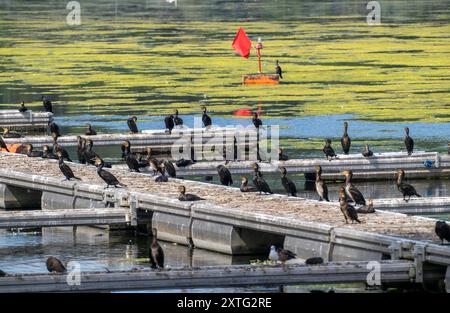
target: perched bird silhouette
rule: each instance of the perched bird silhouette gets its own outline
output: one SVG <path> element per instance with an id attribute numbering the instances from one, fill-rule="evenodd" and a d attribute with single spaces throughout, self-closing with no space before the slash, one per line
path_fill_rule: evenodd
<path id="1" fill-rule="evenodd" d="M 279 64 L 279 62 L 280 61 L 276 60 L 276 75 L 277 73 L 282 80 L 283 78 L 282 73 L 282 69 Z"/>
<path id="2" fill-rule="evenodd" d="M 185 186 L 181 185 L 180 185 L 178 189 L 180 194 L 179 193 L 178 200 L 181 201 L 196 201 L 205 200 L 205 199 L 193 194 L 188 194 L 187 195 Z"/>
<path id="3" fill-rule="evenodd" d="M 240 191 L 243 192 L 255 192 L 256 190 L 257 189 L 253 186 L 248 186 L 248 178 L 246 176 L 242 176 L 241 181 Z"/>
<path id="4" fill-rule="evenodd" d="M 172 115 L 168 115 L 170 116 L 165 117 L 164 121 L 166 130 L 170 135 L 175 125 L 174 122 L 174 116 Z"/>
<path id="5" fill-rule="evenodd" d="M 58 159 L 59 159 L 57 155 L 53 153 L 49 146 L 47 145 L 43 145 L 42 158 L 53 159 L 57 160 Z"/>
<path id="6" fill-rule="evenodd" d="M 254 172 L 253 181 L 253 185 L 256 187 L 260 194 L 263 192 L 266 194 L 269 193 L 269 194 L 273 194 L 273 193 L 270 188 L 266 181 L 263 179 L 262 174 L 259 170 L 259 166 L 257 163 L 253 163 L 252 167 L 253 167 Z"/>
<path id="7" fill-rule="evenodd" d="M 252 122 L 256 129 L 259 129 L 263 124 L 261 120 L 260 118 L 259 120 L 258 114 L 259 113 L 255 112 L 253 118 L 252 117 Z"/>
<path id="8" fill-rule="evenodd" d="M 315 185 L 316 191 L 319 196 L 319 201 L 320 201 L 324 200 L 329 202 L 330 201 L 328 195 L 328 188 L 325 182 L 322 178 L 321 176 L 322 172 L 322 169 L 320 165 L 316 165 L 315 168 L 316 172 Z"/>
<path id="9" fill-rule="evenodd" d="M 297 189 L 295 184 L 292 180 L 287 177 L 287 172 L 285 167 L 280 167 L 281 177 L 281 182 L 286 191 L 288 195 L 288 196 L 292 196 L 296 197 L 297 195 Z"/>
<path id="10" fill-rule="evenodd" d="M 281 148 L 279 148 L 278 151 L 278 157 L 279 161 L 287 161 L 289 159 L 288 155 L 284 154 L 284 150 Z"/>
<path id="11" fill-rule="evenodd" d="M 349 136 L 348 135 L 348 123 L 346 122 L 344 122 L 344 132 L 342 137 L 341 138 L 341 144 L 344 154 L 349 154 L 351 144 L 351 140 Z"/>
<path id="12" fill-rule="evenodd" d="M 97 167 L 97 173 L 101 179 L 102 178 L 107 184 L 106 188 L 109 188 L 109 186 L 114 186 L 115 188 L 122 187 L 126 187 L 126 185 L 120 183 L 116 177 L 111 173 L 105 170 L 103 170 L 104 165 L 104 161 L 100 158 L 96 158 L 95 164 Z"/>
<path id="13" fill-rule="evenodd" d="M 61 136 L 60 129 L 58 125 L 54 122 L 49 122 L 48 126 L 49 126 L 50 133 L 53 138 L 57 138 Z"/>
<path id="14" fill-rule="evenodd" d="M 327 160 L 331 161 L 333 157 L 337 157 L 334 150 L 331 146 L 331 141 L 330 139 L 326 139 L 325 141 L 325 145 L 322 150 L 324 153 L 327 159 Z"/>
<path id="15" fill-rule="evenodd" d="M 128 126 L 131 132 L 131 133 L 135 134 L 139 132 L 136 124 L 137 118 L 136 116 L 131 116 L 133 117 L 128 118 L 127 123 Z"/>
<path id="16" fill-rule="evenodd" d="M 207 108 L 204 106 L 203 108 L 202 121 L 205 128 L 207 128 L 211 126 L 212 125 L 212 121 L 210 116 L 207 113 Z"/>
<path id="17" fill-rule="evenodd" d="M 65 177 L 65 180 L 69 180 L 69 182 L 72 178 L 77 180 L 81 180 L 81 179 L 75 176 L 72 170 L 68 165 L 64 163 L 63 157 L 61 151 L 59 151 L 58 150 L 57 155 L 59 159 L 58 164 L 59 164 L 59 168 L 62 173 Z"/>
<path id="18" fill-rule="evenodd" d="M 183 125 L 183 119 L 179 117 L 179 111 L 177 110 L 175 110 L 175 114 L 174 119 L 175 126 L 178 126 Z"/>
<path id="19" fill-rule="evenodd" d="M 153 237 L 152 242 L 150 246 L 149 257 L 152 269 L 153 268 L 164 268 L 164 252 L 160 244 L 158 243 L 157 238 L 157 229 L 153 227 L 152 231 Z"/>
<path id="20" fill-rule="evenodd" d="M 87 129 L 85 133 L 85 135 L 91 136 L 96 135 L 97 135 L 97 132 L 93 129 L 92 125 L 88 123 L 89 124 L 86 124 Z"/>
<path id="21" fill-rule="evenodd" d="M 437 221 L 435 225 L 435 231 L 436 235 L 440 238 L 441 242 L 441 244 L 444 244 L 444 240 L 447 240 L 445 241 L 450 242 L 450 226 L 444 221 Z"/>
<path id="22" fill-rule="evenodd" d="M 274 261 L 279 261 L 283 263 L 284 263 L 288 260 L 297 258 L 296 257 L 296 254 L 289 250 L 276 247 L 277 246 L 272 245 L 270 249 L 269 256 L 269 260 Z"/>
<path id="23" fill-rule="evenodd" d="M 27 111 L 28 111 L 28 109 L 25 105 L 25 103 L 26 102 L 22 101 L 20 107 L 18 109 L 19 112 L 23 113 Z"/>
<path id="24" fill-rule="evenodd" d="M 230 186 L 234 183 L 233 182 L 232 176 L 228 168 L 223 165 L 218 165 L 216 169 L 217 169 L 218 174 L 221 184 L 226 186 Z"/>
<path id="25" fill-rule="evenodd" d="M 404 178 L 405 178 L 405 174 L 404 170 L 400 169 L 398 169 L 396 175 L 397 173 L 397 179 L 396 183 L 398 190 L 402 193 L 404 201 L 407 202 L 410 200 L 411 196 L 413 196 L 422 197 L 417 192 L 415 188 L 411 185 L 403 182 Z M 406 201 L 406 196 L 408 196 L 408 198 Z"/>
<path id="26" fill-rule="evenodd" d="M 139 163 L 138 161 L 131 152 L 131 146 L 130 142 L 126 140 L 127 141 L 124 141 L 121 148 L 122 148 L 122 156 L 125 160 L 128 167 L 130 171 L 140 172 L 139 167 Z"/>
<path id="27" fill-rule="evenodd" d="M 53 110 L 52 103 L 46 96 L 42 96 L 41 100 L 42 100 L 44 108 L 45 111 L 48 112 L 53 113 Z"/>
<path id="28" fill-rule="evenodd" d="M 348 198 L 349 199 L 353 202 L 358 205 L 366 205 L 366 202 L 364 197 L 360 191 L 352 184 L 352 179 L 353 175 L 352 171 L 346 169 L 343 173 L 345 177 L 345 191 Z"/>
<path id="29" fill-rule="evenodd" d="M 404 141 L 405 145 L 408 155 L 410 155 L 413 153 L 414 147 L 414 141 L 409 135 L 409 128 L 407 127 L 404 128 L 405 134 L 405 136 Z"/>
<path id="30" fill-rule="evenodd" d="M 373 156 L 373 152 L 370 149 L 368 144 L 366 144 L 364 150 L 362 151 L 362 155 L 365 157 L 369 157 Z"/>
<path id="31" fill-rule="evenodd" d="M 352 223 L 355 221 L 359 223 L 361 223 L 362 222 L 358 219 L 358 215 L 356 209 L 351 205 L 347 202 L 347 198 L 344 186 L 339 189 L 339 199 L 341 212 L 343 213 L 345 220 L 347 224 L 349 219 Z"/>

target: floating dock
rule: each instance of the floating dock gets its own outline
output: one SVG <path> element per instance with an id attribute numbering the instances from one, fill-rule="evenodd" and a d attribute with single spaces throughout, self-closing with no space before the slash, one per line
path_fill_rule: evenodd
<path id="1" fill-rule="evenodd" d="M 47 112 L 34 112 L 30 110 L 22 113 L 17 110 L 0 110 L 0 127 L 7 128 L 11 130 L 24 131 L 30 132 L 33 131 L 41 131 L 45 132 L 48 126 L 49 122 L 53 121 L 53 113 Z"/>
<path id="2" fill-rule="evenodd" d="M 372 214 L 360 215 L 361 224 L 346 224 L 337 203 L 328 203 L 279 195 L 260 195 L 256 193 L 242 193 L 236 188 L 172 179 L 167 183 L 156 183 L 152 176 L 120 170 L 110 170 L 127 188 L 105 188 L 103 181 L 98 177 L 95 167 L 69 163 L 76 176 L 84 181 L 64 181 L 56 161 L 3 153 L 0 156 L 0 202 L 7 208 L 28 208 L 29 202 L 34 202 L 43 210 L 70 210 L 94 208 L 124 208 L 131 211 L 129 225 L 134 226 L 139 223 L 139 212 L 148 212 L 146 226 L 157 228 L 160 239 L 232 255 L 267 253 L 271 244 L 283 246 L 306 258 L 319 256 L 329 261 L 368 261 L 391 259 L 414 260 L 417 269 L 416 282 L 421 280 L 427 264 L 434 264 L 447 268 L 450 264 L 450 246 L 441 244 L 434 232 L 435 220 L 396 213 L 377 211 Z M 182 202 L 178 200 L 178 188 L 181 184 L 186 186 L 187 192 L 197 194 L 207 200 L 197 202 Z"/>
<path id="3" fill-rule="evenodd" d="M 149 290 L 180 289 L 191 288 L 216 288 L 220 281 L 220 287 L 278 286 L 337 283 L 366 283 L 374 266 L 369 262 L 333 262 L 327 264 L 310 266 L 301 264 L 271 265 L 250 265 L 216 266 L 154 270 L 147 269 L 130 271 L 90 272 L 81 272 L 79 283 L 72 282 L 68 285 L 68 276 L 59 274 L 13 274 L 0 278 L 0 292 L 75 292 Z M 379 265 L 380 273 L 380 281 L 372 282 L 384 285 L 416 282 L 416 265 L 409 261 L 380 261 Z M 442 268 L 434 267 L 428 270 L 424 278 L 424 282 L 440 280 L 445 274 Z"/>

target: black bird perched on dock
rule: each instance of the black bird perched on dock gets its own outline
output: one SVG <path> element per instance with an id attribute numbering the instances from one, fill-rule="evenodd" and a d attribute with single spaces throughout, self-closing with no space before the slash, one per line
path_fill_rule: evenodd
<path id="1" fill-rule="evenodd" d="M 29 157 L 41 157 L 43 156 L 43 152 L 41 151 L 34 151 L 33 149 L 33 145 L 31 144 L 27 144 L 25 145 L 27 153 L 25 154 Z"/>
<path id="2" fill-rule="evenodd" d="M 278 151 L 278 157 L 279 161 L 287 161 L 289 159 L 288 155 L 284 154 L 284 152 L 282 148 L 279 148 Z"/>
<path id="3" fill-rule="evenodd" d="M 58 159 L 58 156 L 54 154 L 53 153 L 48 145 L 43 145 L 43 151 L 42 158 L 51 159 Z"/>
<path id="4" fill-rule="evenodd" d="M 334 150 L 331 146 L 331 141 L 330 139 L 326 139 L 325 141 L 325 145 L 322 150 L 326 156 L 327 160 L 331 161 L 333 157 L 337 157 Z"/>
<path id="5" fill-rule="evenodd" d="M 175 125 L 174 122 L 174 116 L 172 114 L 164 118 L 165 128 L 166 128 L 165 132 L 171 134 L 172 131 Z"/>
<path id="6" fill-rule="evenodd" d="M 58 154 L 56 153 L 61 152 L 63 159 L 64 159 L 70 162 L 73 162 L 70 157 L 66 149 L 64 148 L 60 145 L 55 142 L 54 143 L 54 147 L 53 149 L 55 154 Z"/>
<path id="7" fill-rule="evenodd" d="M 362 155 L 365 157 L 369 157 L 373 156 L 373 152 L 370 149 L 368 144 L 366 144 L 364 150 L 362 151 Z"/>
<path id="8" fill-rule="evenodd" d="M 160 163 L 157 159 L 153 158 L 152 154 L 152 150 L 151 147 L 147 147 L 147 161 L 149 165 L 149 166 L 153 171 L 153 175 L 157 175 L 158 172 L 162 174 L 160 175 L 164 175 L 165 174 L 165 170 L 163 164 Z"/>
<path id="9" fill-rule="evenodd" d="M 444 221 L 437 221 L 435 225 L 435 231 L 436 235 L 440 238 L 441 242 L 441 244 L 444 244 L 444 240 L 447 240 L 445 241 L 450 242 L 450 226 Z"/>
<path id="10" fill-rule="evenodd" d="M 405 134 L 405 136 L 404 141 L 408 155 L 410 155 L 413 153 L 414 147 L 414 141 L 409 135 L 409 128 L 407 127 L 404 128 Z"/>
<path id="11" fill-rule="evenodd" d="M 75 176 L 72 170 L 68 165 L 64 163 L 63 157 L 61 151 L 59 151 L 58 150 L 57 155 L 59 159 L 58 161 L 59 163 L 59 168 L 64 176 L 65 176 L 65 180 L 69 180 L 69 182 L 72 178 L 77 180 L 81 180 L 81 179 Z"/>
<path id="12" fill-rule="evenodd" d="M 241 184 L 240 189 L 241 192 L 255 192 L 256 190 L 257 189 L 253 186 L 248 186 L 248 178 L 246 176 L 242 176 Z"/>
<path id="13" fill-rule="evenodd" d="M 42 96 L 41 100 L 42 100 L 44 108 L 45 111 L 48 112 L 53 113 L 53 110 L 52 103 L 46 96 Z"/>
<path id="14" fill-rule="evenodd" d="M 161 172 L 162 172 L 162 174 L 155 178 L 155 182 L 160 183 L 167 182 L 169 181 L 167 176 L 165 174 L 165 167 L 164 163 L 161 163 L 159 167 Z"/>
<path id="15" fill-rule="evenodd" d="M 157 240 L 157 229 L 153 227 L 152 232 L 153 238 L 150 246 L 149 257 L 152 269 L 153 268 L 164 268 L 164 252 Z"/>
<path id="16" fill-rule="evenodd" d="M 115 188 L 122 187 L 126 187 L 126 185 L 120 183 L 116 177 L 111 173 L 105 170 L 103 170 L 104 165 L 104 161 L 100 158 L 96 158 L 95 164 L 97 167 L 97 172 L 100 177 L 101 178 L 106 182 L 107 186 L 106 188 L 109 188 L 109 186 L 114 186 Z"/>
<path id="17" fill-rule="evenodd" d="M 133 117 L 128 118 L 127 123 L 128 126 L 131 132 L 131 133 L 135 134 L 139 132 L 136 124 L 137 118 L 136 116 L 131 116 Z"/>
<path id="18" fill-rule="evenodd" d="M 263 179 L 262 174 L 259 170 L 259 166 L 257 163 L 253 163 L 252 165 L 254 172 L 253 180 L 253 184 L 259 192 L 261 194 L 263 191 L 265 194 L 270 193 L 268 194 L 273 194 L 273 193 L 270 188 L 266 181 Z"/>
<path id="19" fill-rule="evenodd" d="M 28 109 L 25 105 L 25 103 L 26 102 L 22 101 L 20 107 L 18 109 L 19 112 L 23 113 L 27 111 L 28 111 Z"/>
<path id="20" fill-rule="evenodd" d="M 312 257 L 305 260 L 305 262 L 306 265 L 316 265 L 323 264 L 324 262 L 323 258 L 321 257 Z"/>
<path id="21" fill-rule="evenodd" d="M 85 142 L 86 142 L 81 136 L 77 136 L 77 154 L 78 160 L 80 164 L 86 164 L 86 160 L 84 156 Z"/>
<path id="22" fill-rule="evenodd" d="M 221 184 L 226 186 L 230 186 L 234 183 L 233 182 L 232 176 L 228 168 L 223 165 L 219 165 L 216 167 Z"/>
<path id="23" fill-rule="evenodd" d="M 212 121 L 210 116 L 207 113 L 207 109 L 204 105 L 203 108 L 202 121 L 205 128 L 207 128 L 211 126 L 212 125 Z"/>
<path id="24" fill-rule="evenodd" d="M 280 61 L 276 60 L 276 75 L 277 73 L 282 80 L 283 78 L 282 73 L 282 69 L 279 64 L 279 62 Z"/>
<path id="25" fill-rule="evenodd" d="M 339 188 L 339 199 L 341 212 L 343 213 L 346 222 L 347 224 L 349 219 L 352 223 L 355 221 L 359 223 L 361 223 L 362 222 L 358 219 L 358 215 L 356 209 L 351 205 L 347 202 L 347 197 L 346 192 L 344 187 Z"/>
<path id="26" fill-rule="evenodd" d="M 205 199 L 193 194 L 186 194 L 186 190 L 185 186 L 181 185 L 180 185 L 178 189 L 180 193 L 178 197 L 178 200 L 181 201 L 196 201 L 205 200 Z"/>
<path id="27" fill-rule="evenodd" d="M 176 178 L 176 170 L 172 162 L 168 160 L 165 160 L 163 163 L 166 170 L 170 177 L 175 178 Z"/>
<path id="28" fill-rule="evenodd" d="M 288 260 L 297 258 L 296 257 L 296 254 L 291 251 L 286 249 L 282 249 L 272 245 L 270 249 L 269 256 L 269 260 L 274 261 L 279 261 L 283 263 L 284 263 Z"/>
<path id="29" fill-rule="evenodd" d="M 288 195 L 288 196 L 292 196 L 297 197 L 297 191 L 295 183 L 290 179 L 287 176 L 287 172 L 285 167 L 280 167 L 281 177 L 281 182 Z"/>
<path id="30" fill-rule="evenodd" d="M 83 137 L 83 148 L 82 153 L 83 151 L 83 157 L 86 161 L 87 163 L 95 166 L 95 162 L 96 158 L 100 158 L 100 157 L 93 149 L 93 141 L 90 139 L 84 139 Z M 112 166 L 111 162 L 104 162 L 104 167 L 107 168 L 111 168 Z"/>
<path id="31" fill-rule="evenodd" d="M 56 137 L 57 138 L 61 136 L 60 129 L 58 125 L 54 122 L 49 122 L 48 124 L 51 136 L 54 138 Z"/>
<path id="32" fill-rule="evenodd" d="M 85 135 L 90 136 L 97 135 L 97 132 L 93 129 L 92 125 L 88 123 L 89 124 L 86 124 L 87 129 L 85 133 Z"/>
<path id="33" fill-rule="evenodd" d="M 50 256 L 46 261 L 46 266 L 48 271 L 50 272 L 65 273 L 66 271 L 66 269 L 62 262 L 58 259 L 52 256 Z"/>
<path id="34" fill-rule="evenodd" d="M 183 125 L 183 119 L 179 117 L 179 112 L 177 108 L 175 111 L 175 115 L 173 119 L 174 121 L 175 126 L 179 126 Z"/>
<path id="35" fill-rule="evenodd" d="M 259 113 L 255 112 L 253 118 L 252 117 L 252 122 L 256 129 L 259 129 L 263 124 L 261 120 L 258 116 L 258 114 Z"/>
<path id="36" fill-rule="evenodd" d="M 358 205 L 366 205 L 366 202 L 364 197 L 360 191 L 352 184 L 352 179 L 353 175 L 352 171 L 348 170 L 346 170 L 342 173 L 345 177 L 345 191 L 347 195 L 348 199 L 349 199 L 353 202 Z"/>
<path id="37" fill-rule="evenodd" d="M 397 180 L 396 182 L 398 190 L 403 194 L 403 199 L 406 203 L 410 200 L 411 196 L 413 196 L 422 197 L 417 192 L 415 188 L 411 185 L 403 182 L 404 178 L 405 178 L 405 174 L 404 170 L 400 169 L 398 170 L 397 171 Z M 406 201 L 406 196 L 408 196 L 408 198 Z"/>
<path id="38" fill-rule="evenodd" d="M 322 178 L 321 176 L 322 172 L 322 169 L 320 165 L 316 165 L 315 168 L 316 171 L 315 186 L 316 191 L 319 196 L 319 201 L 320 201 L 324 200 L 328 202 L 330 201 L 328 195 L 328 188 L 325 182 Z"/>
<path id="39" fill-rule="evenodd" d="M 130 142 L 128 140 L 124 141 L 121 147 L 122 149 L 122 158 L 124 158 L 128 167 L 130 171 L 140 172 L 139 167 L 139 163 L 137 159 L 132 155 L 131 150 L 131 146 Z"/>
<path id="40" fill-rule="evenodd" d="M 349 154 L 351 144 L 351 140 L 349 136 L 348 135 L 348 123 L 346 122 L 344 122 L 344 132 L 342 137 L 341 138 L 341 144 L 344 154 Z"/>
<path id="41" fill-rule="evenodd" d="M 2 277 L 6 277 L 7 275 L 7 273 L 3 272 L 5 271 L 0 270 L 0 279 Z"/>
<path id="42" fill-rule="evenodd" d="M 357 213 L 366 214 L 375 213 L 375 210 L 373 206 L 373 201 L 372 199 L 368 199 L 368 204 L 357 209 Z"/>

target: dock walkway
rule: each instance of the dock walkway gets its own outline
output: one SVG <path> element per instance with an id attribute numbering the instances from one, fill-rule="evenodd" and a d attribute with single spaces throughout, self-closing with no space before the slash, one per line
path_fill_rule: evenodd
<path id="1" fill-rule="evenodd" d="M 31 131 L 44 131 L 48 127 L 48 123 L 53 120 L 53 114 L 48 112 L 36 112 L 29 110 L 22 113 L 17 110 L 0 110 L 0 127 L 10 128 L 10 130 Z"/>

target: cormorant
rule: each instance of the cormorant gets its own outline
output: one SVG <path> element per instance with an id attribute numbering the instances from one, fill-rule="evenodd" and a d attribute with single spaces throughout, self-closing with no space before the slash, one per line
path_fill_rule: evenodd
<path id="1" fill-rule="evenodd" d="M 175 125 L 174 122 L 174 116 L 172 115 L 168 115 L 170 116 L 165 117 L 164 121 L 166 130 L 170 135 Z"/>
<path id="2" fill-rule="evenodd" d="M 53 113 L 52 107 L 52 103 L 46 96 L 42 96 L 41 100 L 42 100 L 44 108 L 46 112 L 50 112 Z"/>
<path id="3" fill-rule="evenodd" d="M 185 194 L 186 190 L 185 186 L 181 185 L 180 185 L 178 189 L 180 193 L 178 197 L 178 200 L 181 201 L 194 201 L 205 200 L 205 199 L 193 194 Z"/>
<path id="4" fill-rule="evenodd" d="M 262 178 L 262 174 L 259 170 L 259 166 L 257 163 L 253 163 L 252 168 L 253 166 L 254 173 L 253 180 L 253 184 L 259 192 L 261 194 L 263 191 L 265 194 L 270 193 L 268 194 L 273 194 L 273 193 L 270 188 L 266 181 Z"/>
<path id="5" fill-rule="evenodd" d="M 167 160 L 163 162 L 165 169 L 171 178 L 176 178 L 176 170 L 173 164 L 168 160 Z"/>
<path id="6" fill-rule="evenodd" d="M 29 157 L 41 157 L 43 156 L 43 152 L 41 151 L 34 151 L 33 148 L 32 144 L 26 144 L 25 146 L 27 150 L 26 156 L 27 155 Z"/>
<path id="7" fill-rule="evenodd" d="M 86 164 L 86 160 L 84 156 L 85 142 L 81 136 L 77 136 L 77 157 L 80 164 Z"/>
<path id="8" fill-rule="evenodd" d="M 129 118 L 128 117 L 127 124 L 131 132 L 132 133 L 134 134 L 139 132 L 136 124 L 137 118 L 136 116 L 133 116 Z"/>
<path id="9" fill-rule="evenodd" d="M 0 148 L 3 149 L 4 149 L 8 152 L 10 152 L 5 142 L 4 141 L 2 136 L 0 136 Z"/>
<path id="10" fill-rule="evenodd" d="M 126 140 L 126 141 L 123 142 L 122 147 L 122 157 L 125 158 L 126 163 L 130 171 L 140 172 L 139 167 L 139 163 L 135 157 L 131 154 L 131 146 L 130 142 Z"/>
<path id="11" fill-rule="evenodd" d="M 279 161 L 286 161 L 290 158 L 285 154 L 282 152 L 284 152 L 282 148 L 279 148 L 278 151 L 278 155 Z"/>
<path id="12" fill-rule="evenodd" d="M 360 191 L 352 184 L 352 179 L 353 175 L 352 171 L 346 169 L 343 173 L 345 177 L 345 191 L 349 199 L 353 202 L 358 205 L 366 205 L 366 202 L 364 197 Z"/>
<path id="13" fill-rule="evenodd" d="M 370 149 L 368 143 L 367 145 L 366 143 L 365 148 L 362 152 L 362 155 L 365 157 L 369 157 L 373 156 L 373 152 Z"/>
<path id="14" fill-rule="evenodd" d="M 84 139 L 83 137 L 83 156 L 87 163 L 95 166 L 95 162 L 96 158 L 100 158 L 100 157 L 93 149 L 93 141 L 90 139 Z M 113 165 L 109 162 L 104 162 L 104 167 L 107 168 L 111 168 L 112 166 Z"/>
<path id="15" fill-rule="evenodd" d="M 73 162 L 69 156 L 69 155 L 66 149 L 65 149 L 60 145 L 55 142 L 54 145 L 54 149 L 53 149 L 55 154 L 58 154 L 56 153 L 61 152 L 62 157 L 68 161 L 71 162 Z"/>
<path id="16" fill-rule="evenodd" d="M 147 150 L 148 151 L 147 160 L 149 164 L 149 166 L 153 171 L 153 173 L 155 176 L 158 172 L 162 174 L 160 175 L 164 175 L 165 173 L 164 167 L 161 166 L 160 162 L 156 159 L 152 157 L 152 151 L 150 147 L 148 147 Z"/>
<path id="17" fill-rule="evenodd" d="M 341 144 L 344 154 L 349 154 L 351 144 L 351 140 L 347 133 L 348 129 L 348 123 L 346 122 L 344 122 L 344 131 L 343 135 L 341 139 Z"/>
<path id="18" fill-rule="evenodd" d="M 404 183 L 403 180 L 405 176 L 405 174 L 404 170 L 401 169 L 397 170 L 397 182 L 396 182 L 398 190 L 403 194 L 403 198 L 407 203 L 410 199 L 412 195 L 413 196 L 422 197 L 420 196 L 412 185 Z M 408 200 L 406 200 L 405 196 L 408 196 Z"/>
<path id="19" fill-rule="evenodd" d="M 321 257 L 312 257 L 305 260 L 305 262 L 306 265 L 314 265 L 323 264 L 324 262 L 323 258 Z"/>
<path id="20" fill-rule="evenodd" d="M 436 235 L 440 238 L 442 244 L 444 244 L 444 240 L 447 240 L 445 241 L 450 242 L 450 226 L 444 221 L 437 221 L 435 225 L 435 231 Z"/>
<path id="21" fill-rule="evenodd" d="M 406 148 L 408 155 L 411 155 L 413 153 L 414 145 L 414 141 L 409 135 L 409 128 L 407 127 L 405 127 L 405 136 L 404 140 Z"/>
<path id="22" fill-rule="evenodd" d="M 81 180 L 81 179 L 75 176 L 71 168 L 66 164 L 64 162 L 62 154 L 59 150 L 57 153 L 59 160 L 59 168 L 65 177 L 66 179 L 64 180 L 69 180 L 69 181 L 73 178 L 77 180 Z"/>
<path id="23" fill-rule="evenodd" d="M 160 183 L 167 182 L 169 181 L 167 176 L 164 174 L 162 174 L 160 175 L 155 178 L 155 182 Z M 164 171 L 164 164 L 161 164 L 161 167 Z"/>
<path id="24" fill-rule="evenodd" d="M 47 271 L 52 272 L 62 273 L 66 272 L 66 269 L 62 262 L 58 259 L 52 256 L 51 256 L 47 259 L 46 263 Z"/>
<path id="25" fill-rule="evenodd" d="M 93 129 L 91 124 L 88 123 L 86 126 L 87 126 L 87 131 L 86 129 L 85 135 L 89 136 L 96 135 L 97 135 L 97 132 Z"/>
<path id="26" fill-rule="evenodd" d="M 279 261 L 283 263 L 284 263 L 288 260 L 297 258 L 296 257 L 296 254 L 291 251 L 286 249 L 282 249 L 274 246 L 273 244 L 270 249 L 269 258 L 269 260 L 275 261 Z"/>
<path id="27" fill-rule="evenodd" d="M 372 199 L 368 199 L 368 205 L 363 206 L 357 209 L 357 213 L 365 214 L 374 213 L 375 213 L 375 210 L 373 206 L 373 201 Z"/>
<path id="28" fill-rule="evenodd" d="M 157 229 L 153 227 L 152 231 L 153 237 L 152 242 L 150 246 L 149 257 L 152 269 L 153 268 L 164 268 L 164 253 L 162 248 L 160 245 L 157 240 Z"/>
<path id="29" fill-rule="evenodd" d="M 106 188 L 109 188 L 109 186 L 114 186 L 115 188 L 127 186 L 122 184 L 121 184 L 113 174 L 105 170 L 103 170 L 104 165 L 104 161 L 100 158 L 96 158 L 95 164 L 97 167 L 97 172 L 100 177 L 101 178 L 106 182 L 107 186 Z"/>
<path id="30" fill-rule="evenodd" d="M 210 117 L 206 112 L 207 112 L 207 108 L 204 106 L 203 108 L 202 121 L 205 128 L 207 128 L 211 126 L 212 125 L 212 121 Z"/>
<path id="31" fill-rule="evenodd" d="M 316 191 L 319 196 L 319 201 L 320 201 L 324 200 L 328 202 L 330 201 L 328 195 L 328 188 L 325 182 L 321 177 L 322 171 L 322 169 L 320 165 L 316 165 L 315 168 L 316 172 L 315 185 Z"/>
<path id="32" fill-rule="evenodd" d="M 19 112 L 23 113 L 27 111 L 28 111 L 28 109 L 25 105 L 25 102 L 23 101 L 22 100 L 21 105 L 18 109 Z"/>
<path id="33" fill-rule="evenodd" d="M 240 191 L 243 192 L 256 192 L 256 188 L 253 186 L 248 186 L 248 178 L 245 176 L 243 176 L 241 182 Z"/>
<path id="34" fill-rule="evenodd" d="M 276 60 L 276 75 L 277 73 L 282 80 L 283 78 L 282 73 L 282 69 L 279 64 L 279 62 L 280 61 Z"/>
<path id="35" fill-rule="evenodd" d="M 327 160 L 331 161 L 333 157 L 337 157 L 337 156 L 334 151 L 334 150 L 331 146 L 331 141 L 330 139 L 326 139 L 325 144 L 324 148 L 323 146 L 323 151 L 326 156 Z"/>
<path id="36" fill-rule="evenodd" d="M 346 188 L 342 187 L 339 190 L 339 199 L 341 212 L 343 213 L 346 222 L 347 224 L 350 219 L 352 223 L 356 220 L 359 224 L 360 223 L 362 222 L 358 219 L 358 215 L 356 209 L 351 205 L 347 202 L 347 198 L 345 189 Z"/>
<path id="37" fill-rule="evenodd" d="M 296 197 L 297 195 L 297 191 L 295 183 L 290 179 L 287 176 L 287 172 L 285 167 L 280 167 L 281 177 L 281 182 L 286 191 L 289 196 L 293 196 Z"/>
<path id="38" fill-rule="evenodd" d="M 54 154 L 53 153 L 48 145 L 43 145 L 43 151 L 42 158 L 53 159 L 58 159 L 58 156 Z"/>
<path id="39" fill-rule="evenodd" d="M 57 138 L 61 136 L 60 130 L 58 125 L 54 122 L 49 122 L 48 126 L 49 126 L 51 136 L 54 138 L 56 137 Z"/>
<path id="40" fill-rule="evenodd" d="M 174 122 L 176 126 L 184 125 L 183 124 L 183 119 L 179 117 L 179 113 L 178 110 L 175 110 Z"/>
<path id="41" fill-rule="evenodd" d="M 230 186 L 233 184 L 233 180 L 230 172 L 228 168 L 223 165 L 218 165 L 216 168 L 218 173 L 221 184 L 226 186 Z"/>
<path id="42" fill-rule="evenodd" d="M 258 128 L 263 125 L 262 120 L 258 118 L 258 114 L 256 111 L 254 114 L 254 118 L 253 116 L 252 121 L 256 129 L 260 129 Z"/>
<path id="43" fill-rule="evenodd" d="M 7 275 L 7 273 L 3 272 L 5 271 L 0 270 L 0 279 L 2 277 L 6 277 Z"/>

